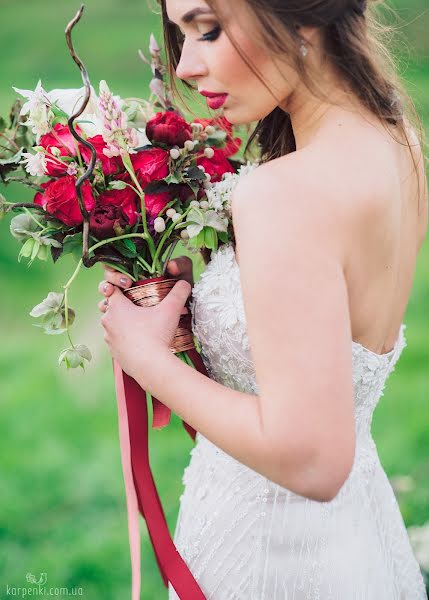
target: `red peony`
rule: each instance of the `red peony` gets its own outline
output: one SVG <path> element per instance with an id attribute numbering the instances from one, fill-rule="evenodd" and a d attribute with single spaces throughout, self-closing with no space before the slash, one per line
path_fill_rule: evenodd
<path id="1" fill-rule="evenodd" d="M 163 179 L 169 175 L 169 154 L 167 151 L 160 148 L 154 148 L 147 150 L 141 151 L 135 154 L 131 154 L 131 160 L 139 181 L 143 188 L 152 181 Z"/>
<path id="2" fill-rule="evenodd" d="M 58 123 L 54 126 L 53 131 L 42 136 L 38 144 L 47 150 L 47 151 L 52 157 L 47 157 L 46 164 L 46 169 L 48 174 L 53 177 L 60 177 L 66 173 L 68 166 L 68 162 L 62 162 L 60 157 L 55 157 L 52 153 L 52 148 L 56 148 L 60 151 L 60 156 L 69 156 L 76 157 L 77 153 L 75 140 L 70 132 L 69 127 Z M 81 134 L 79 127 L 76 127 L 77 132 Z"/>
<path id="3" fill-rule="evenodd" d="M 124 166 L 120 156 L 115 156 L 111 158 L 107 157 L 102 150 L 107 147 L 102 135 L 97 135 L 86 140 L 95 147 L 97 158 L 102 162 L 102 170 L 105 175 L 112 175 L 118 173 L 118 171 L 124 170 Z M 91 157 L 91 150 L 85 146 L 81 145 L 80 150 L 83 158 L 88 165 L 89 165 Z"/>
<path id="4" fill-rule="evenodd" d="M 146 123 L 146 134 L 149 140 L 153 143 L 162 143 L 171 146 L 177 145 L 183 147 L 185 140 L 192 140 L 192 130 L 190 126 L 181 115 L 173 111 L 159 112 Z"/>
<path id="5" fill-rule="evenodd" d="M 229 157 L 233 155 L 240 149 L 242 141 L 239 137 L 233 138 L 233 125 L 223 116 L 218 117 L 210 119 L 195 119 L 195 123 L 200 123 L 204 127 L 210 125 L 214 127 L 220 128 L 226 131 L 227 135 L 225 142 L 225 146 L 221 150 L 225 157 Z"/>
<path id="6" fill-rule="evenodd" d="M 145 195 L 144 203 L 145 201 L 146 212 L 147 216 L 153 218 L 157 217 L 159 213 L 172 199 L 171 195 L 167 192 L 160 192 L 162 193 L 146 194 Z"/>
<path id="7" fill-rule="evenodd" d="M 90 214 L 90 226 L 91 232 L 100 240 L 116 236 L 119 229 L 124 230 L 128 223 L 128 219 L 121 207 L 111 204 L 101 205 L 97 204 Z"/>
<path id="8" fill-rule="evenodd" d="M 214 152 L 214 155 L 211 159 L 204 157 L 197 158 L 197 166 L 202 165 L 207 173 L 211 176 L 211 182 L 217 182 L 221 180 L 223 174 L 227 172 L 234 173 L 234 169 L 231 165 L 221 149 L 213 148 Z"/>
<path id="9" fill-rule="evenodd" d="M 126 216 L 130 225 L 132 226 L 136 223 L 139 212 L 138 197 L 132 189 L 128 186 L 121 190 L 108 190 L 100 194 L 97 204 L 101 206 L 106 206 L 113 205 L 121 208 Z M 129 175 L 126 173 L 117 176 L 117 179 L 130 183 Z"/>
<path id="10" fill-rule="evenodd" d="M 34 198 L 34 202 L 40 206 L 48 213 L 69 226 L 76 226 L 83 223 L 83 218 L 79 208 L 78 200 L 75 186 L 76 178 L 70 175 L 65 176 L 53 181 L 41 185 L 45 189 L 44 193 L 37 193 Z M 95 204 L 90 183 L 86 180 L 82 186 L 82 195 L 85 207 L 89 212 L 93 209 Z"/>

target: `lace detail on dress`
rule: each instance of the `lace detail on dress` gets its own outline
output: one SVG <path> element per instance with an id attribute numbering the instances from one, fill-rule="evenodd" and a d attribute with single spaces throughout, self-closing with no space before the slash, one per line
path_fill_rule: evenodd
<path id="1" fill-rule="evenodd" d="M 406 343 L 403 324 L 392 352 L 380 356 L 357 343 L 352 343 L 353 381 L 355 401 L 356 451 L 352 471 L 338 494 L 330 503 L 312 501 L 278 485 L 237 461 L 198 433 L 189 464 L 183 474 L 184 491 L 182 495 L 174 539 L 179 550 L 209 600 L 427 600 L 423 578 L 412 551 L 408 536 L 393 490 L 381 464 L 371 432 L 372 415 Z M 232 244 L 220 247 L 194 287 L 191 305 L 193 331 L 201 346 L 201 356 L 210 376 L 223 385 L 248 393 L 258 393 L 246 325 L 239 270 Z M 170 585 L 169 600 L 177 600 L 177 596 Z"/>

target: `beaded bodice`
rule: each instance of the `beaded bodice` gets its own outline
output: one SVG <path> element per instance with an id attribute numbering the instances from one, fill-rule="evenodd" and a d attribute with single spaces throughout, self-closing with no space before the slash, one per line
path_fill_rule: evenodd
<path id="1" fill-rule="evenodd" d="M 193 288 L 193 295 L 191 303 L 193 331 L 201 345 L 201 354 L 205 365 L 211 377 L 226 386 L 248 393 L 258 394 L 258 390 L 246 325 L 239 270 L 232 244 L 220 246 L 218 252 L 212 252 L 212 259 Z M 381 354 L 375 353 L 356 342 L 352 341 L 353 378 L 355 402 L 356 431 L 359 436 L 369 435 L 373 412 L 383 392 L 389 374 L 393 371 L 406 342 L 403 331 L 407 325 L 402 324 L 395 346 L 389 353 Z"/>

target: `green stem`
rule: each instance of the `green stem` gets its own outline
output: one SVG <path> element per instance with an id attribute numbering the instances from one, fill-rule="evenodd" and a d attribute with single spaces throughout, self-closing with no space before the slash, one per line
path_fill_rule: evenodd
<path id="1" fill-rule="evenodd" d="M 75 348 L 71 338 L 69 328 L 69 313 L 68 292 L 71 285 L 77 276 L 83 264 L 82 258 L 80 259 L 76 268 L 72 276 L 68 281 L 63 287 L 64 291 L 65 317 L 67 335 L 71 344 L 72 348 Z"/>
<path id="2" fill-rule="evenodd" d="M 149 271 L 150 274 L 153 274 L 152 269 L 153 269 L 142 257 L 138 256 L 137 255 L 137 260 L 145 269 Z"/>
<path id="3" fill-rule="evenodd" d="M 187 352 L 183 352 L 184 358 L 186 363 L 193 368 L 196 369 L 195 365 L 194 364 L 190 358 Z"/>
<path id="4" fill-rule="evenodd" d="M 178 224 L 180 224 L 188 214 L 192 207 L 188 207 L 188 209 L 181 215 L 180 219 L 179 219 L 171 224 L 165 231 L 157 247 L 155 255 L 154 260 L 157 260 L 160 254 L 165 241 L 170 235 L 170 234 Z"/>
<path id="5" fill-rule="evenodd" d="M 42 232 L 45 230 L 44 225 L 37 220 L 31 212 L 26 208 L 24 208 L 24 210 L 32 219 L 42 230 Z"/>

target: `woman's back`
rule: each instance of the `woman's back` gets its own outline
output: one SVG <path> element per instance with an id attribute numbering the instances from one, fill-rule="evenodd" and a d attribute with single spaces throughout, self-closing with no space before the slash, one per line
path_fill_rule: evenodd
<path id="1" fill-rule="evenodd" d="M 428 224 L 428 195 L 424 159 L 418 139 L 412 129 L 408 129 L 412 154 L 404 139 L 400 144 L 391 135 L 400 135 L 391 129 L 392 134 L 368 115 L 366 122 L 362 116 L 338 110 L 303 150 L 306 154 L 312 153 L 311 163 L 316 159 L 328 175 L 324 183 L 343 190 L 345 210 L 350 213 L 352 235 L 343 238 L 347 246 L 344 250 L 346 258 L 344 271 L 348 289 L 352 339 L 380 355 L 392 349 L 405 313 L 411 292 L 419 250 L 426 236 Z M 305 172 L 305 157 L 301 163 Z"/>

